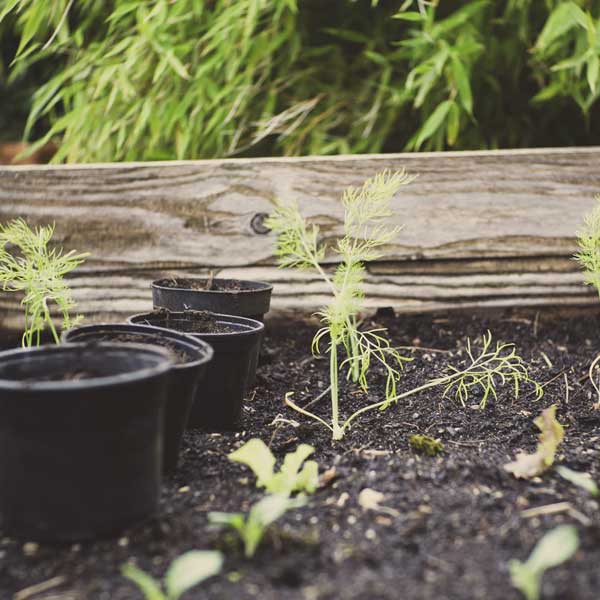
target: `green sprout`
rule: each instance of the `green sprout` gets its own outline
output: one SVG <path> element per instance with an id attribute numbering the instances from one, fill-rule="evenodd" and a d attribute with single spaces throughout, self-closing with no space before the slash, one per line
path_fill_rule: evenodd
<path id="1" fill-rule="evenodd" d="M 374 361 L 386 370 L 386 397 L 391 400 L 396 394 L 396 388 L 404 362 L 411 359 L 401 356 L 384 335 L 385 329 L 362 331 L 359 327 L 358 316 L 363 308 L 365 268 L 364 263 L 382 257 L 382 246 L 391 243 L 401 228 L 387 224 L 393 215 L 390 205 L 391 200 L 401 187 L 414 179 L 403 171 L 392 172 L 385 170 L 365 182 L 361 188 L 350 187 L 343 193 L 344 221 L 344 235 L 331 250 L 341 262 L 332 277 L 321 267 L 327 248 L 318 241 L 319 229 L 316 225 L 308 226 L 296 204 L 277 204 L 274 213 L 266 222 L 267 226 L 277 234 L 277 255 L 281 267 L 316 270 L 331 290 L 331 302 L 318 313 L 324 325 L 316 334 L 312 343 L 312 352 L 319 355 L 323 341 L 327 340 L 330 368 L 331 424 L 314 414 L 298 408 L 287 396 L 288 405 L 322 423 L 331 431 L 334 440 L 343 438 L 346 426 L 340 422 L 338 372 L 346 367 L 348 377 L 365 391 L 368 387 L 367 375 Z M 340 358 L 343 350 L 347 358 Z"/>
<path id="2" fill-rule="evenodd" d="M 296 508 L 304 505 L 304 498 L 293 499 L 284 494 L 272 494 L 264 497 L 252 506 L 247 516 L 242 513 L 209 512 L 208 517 L 210 523 L 218 528 L 227 527 L 232 529 L 238 534 L 244 545 L 244 553 L 247 558 L 251 558 L 255 553 L 269 526 L 285 514 L 289 509 Z"/>
<path id="3" fill-rule="evenodd" d="M 515 559 L 510 561 L 509 567 L 512 584 L 520 591 L 527 600 L 539 600 L 541 592 L 541 580 L 546 570 L 560 565 L 568 560 L 576 553 L 579 546 L 579 538 L 576 527 L 569 525 L 560 525 L 544 535 L 536 545 L 528 559 L 524 562 Z"/>
<path id="4" fill-rule="evenodd" d="M 574 256 L 575 260 L 579 263 L 583 271 L 585 283 L 594 287 L 600 297 L 600 195 L 596 197 L 597 204 L 591 212 L 585 216 L 582 228 L 576 233 L 579 250 Z M 588 375 L 591 382 L 597 394 L 598 400 L 597 406 L 600 406 L 600 387 L 596 382 L 594 375 L 596 368 L 600 362 L 600 354 L 598 354 L 592 362 L 589 368 Z"/>
<path id="5" fill-rule="evenodd" d="M 142 592 L 146 600 L 178 600 L 185 592 L 207 579 L 218 574 L 221 570 L 223 562 L 223 555 L 217 551 L 190 551 L 175 559 L 168 569 L 164 579 L 164 591 L 161 583 L 145 572 L 131 564 L 125 564 L 122 568 L 122 574 L 136 584 Z"/>
<path id="6" fill-rule="evenodd" d="M 345 421 L 344 428 L 349 427 L 354 420 L 366 412 L 375 409 L 385 410 L 393 403 L 429 389 L 443 387 L 443 398 L 451 395 L 465 407 L 473 392 L 478 392 L 482 395 L 478 405 L 484 409 L 490 396 L 497 398 L 497 385 L 512 384 L 515 398 L 519 396 L 523 384 L 531 384 L 537 401 L 543 396 L 543 387 L 531 378 L 522 358 L 517 355 L 514 344 L 498 342 L 493 346 L 492 334 L 488 331 L 481 339 L 482 347 L 479 354 L 473 352 L 470 339 L 467 340 L 466 352 L 470 362 L 466 367 L 460 369 L 451 365 L 446 367 L 446 373 L 422 385 L 376 403 L 371 404 L 358 410 Z"/>
<path id="7" fill-rule="evenodd" d="M 72 319 L 70 315 L 75 306 L 70 290 L 64 279 L 67 274 L 84 262 L 88 254 L 78 254 L 73 251 L 63 254 L 62 249 L 49 249 L 49 243 L 54 233 L 54 225 L 31 229 L 23 219 L 16 219 L 5 225 L 0 224 L 0 286 L 3 291 L 23 293 L 21 304 L 25 312 L 25 328 L 21 343 L 25 348 L 40 344 L 42 331 L 48 326 L 55 342 L 59 343 L 59 335 L 51 313 L 51 304 L 56 305 L 62 318 L 62 328 L 67 329 L 75 325 L 80 317 Z"/>
<path id="8" fill-rule="evenodd" d="M 290 495 L 294 492 L 305 492 L 309 494 L 314 493 L 319 485 L 318 464 L 314 461 L 305 460 L 315 451 L 312 446 L 305 444 L 300 444 L 296 450 L 287 454 L 279 471 L 275 472 L 276 459 L 270 450 L 262 440 L 254 438 L 229 455 L 230 460 L 244 464 L 251 468 L 257 478 L 256 487 L 264 487 L 268 493 Z"/>
<path id="9" fill-rule="evenodd" d="M 414 434 L 409 437 L 409 444 L 413 450 L 431 457 L 435 456 L 443 452 L 443 446 L 440 440 L 438 440 L 430 436 L 421 434 Z"/>

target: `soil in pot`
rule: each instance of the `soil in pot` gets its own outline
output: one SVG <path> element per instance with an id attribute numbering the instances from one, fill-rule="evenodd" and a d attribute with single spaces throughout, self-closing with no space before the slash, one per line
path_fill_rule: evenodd
<path id="1" fill-rule="evenodd" d="M 424 393 L 383 413 L 375 411 L 356 424 L 341 442 L 332 444 L 330 432 L 283 406 L 285 392 L 296 391 L 295 399 L 304 406 L 328 387 L 328 361 L 310 356 L 310 341 L 318 327 L 295 322 L 266 332 L 265 347 L 274 358 L 259 373 L 255 393 L 244 409 L 244 430 L 208 435 L 198 430 L 187 431 L 185 450 L 189 458 L 163 488 L 161 519 L 127 530 L 126 543 L 98 542 L 63 548 L 40 546 L 34 556 L 24 554 L 23 544 L 0 536 L 0 598 L 12 598 L 17 591 L 59 576 L 64 579 L 46 594 L 61 598 L 127 600 L 142 598 L 137 588 L 120 574 L 121 565 L 130 560 L 160 579 L 173 559 L 189 549 L 220 549 L 226 553 L 227 571 L 195 588 L 189 595 L 193 600 L 375 600 L 523 600 L 522 595 L 511 586 L 507 563 L 514 557 L 524 561 L 542 535 L 560 523 L 574 523 L 580 532 L 581 549 L 572 560 L 549 571 L 543 577 L 544 600 L 598 600 L 599 506 L 585 491 L 561 479 L 553 468 L 536 480 L 517 480 L 502 468 L 519 450 L 534 451 L 538 432 L 532 422 L 542 409 L 555 402 L 566 436 L 556 461 L 600 480 L 600 412 L 592 407 L 597 397 L 585 374 L 599 347 L 600 330 L 595 318 L 508 311 L 494 314 L 441 314 L 364 322 L 366 327 L 387 326 L 394 346 L 410 346 L 414 361 L 407 365 L 399 389 L 410 389 L 464 357 L 466 339 L 491 329 L 497 339 L 516 342 L 519 352 L 531 367 L 530 375 L 545 385 L 545 396 L 537 403 L 526 389 L 515 401 L 508 386 L 483 411 L 461 405 L 435 391 Z M 280 460 L 300 443 L 313 444 L 321 472 L 330 470 L 324 484 L 302 509 L 291 511 L 273 525 L 252 561 L 244 558 L 241 547 L 208 526 L 207 512 L 244 510 L 263 495 L 247 467 L 230 463 L 226 455 L 254 436 L 263 439 Z M 384 396 L 385 375 L 377 371 L 366 396 L 342 380 L 342 408 L 345 414 Z M 416 432 L 439 437 L 445 451 L 434 459 L 414 453 L 407 439 Z M 380 510 L 364 510 L 358 502 L 359 493 L 367 487 L 384 494 Z M 537 517 L 522 513 L 526 511 L 565 502 L 570 506 L 561 512 L 541 511 Z M 310 408 L 325 416 L 328 402 L 326 396 Z"/>
<path id="2" fill-rule="evenodd" d="M 139 520 L 155 515 L 158 506 L 162 461 L 162 417 L 171 362 L 170 356 L 165 350 L 137 345 L 115 344 L 67 344 L 27 350 L 13 350 L 0 353 L 0 516 L 4 534 L 28 540 L 69 541 L 113 534 Z"/>
<path id="3" fill-rule="evenodd" d="M 203 384 L 199 387 L 190 413 L 189 426 L 214 430 L 235 428 L 241 415 L 242 402 L 248 383 L 254 376 L 252 370 L 254 357 L 261 339 L 264 326 L 261 322 L 241 317 L 196 311 L 172 312 L 162 309 L 155 312 L 137 315 L 130 318 L 129 322 L 161 327 L 187 333 L 210 344 L 214 350 L 214 358 L 208 370 Z"/>
<path id="4" fill-rule="evenodd" d="M 104 341 L 125 343 L 148 344 L 166 349 L 173 358 L 174 365 L 170 375 L 164 417 L 163 467 L 164 473 L 171 473 L 177 468 L 183 432 L 186 428 L 198 385 L 202 380 L 213 354 L 212 348 L 201 340 L 172 330 L 133 324 L 101 324 L 77 327 L 64 333 L 63 340 L 69 342 L 100 342 Z"/>
<path id="5" fill-rule="evenodd" d="M 210 278 L 167 278 L 152 282 L 152 292 L 154 308 L 165 308 L 171 311 L 196 310 L 240 316 L 264 322 L 264 316 L 269 310 L 273 286 L 267 283 L 247 280 Z M 247 385 L 253 385 L 255 381 L 255 373 L 259 364 L 262 336 L 261 341 L 252 357 L 250 369 L 251 376 Z"/>

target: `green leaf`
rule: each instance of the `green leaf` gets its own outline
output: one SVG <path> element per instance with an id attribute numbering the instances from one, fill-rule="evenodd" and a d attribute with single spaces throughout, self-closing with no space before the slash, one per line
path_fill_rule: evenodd
<path id="1" fill-rule="evenodd" d="M 125 564 L 121 569 L 122 574 L 137 585 L 144 595 L 146 600 L 168 600 L 161 589 L 160 585 L 153 577 L 131 564 Z"/>
<path id="2" fill-rule="evenodd" d="M 579 540 L 577 529 L 571 525 L 561 525 L 546 534 L 537 544 L 527 561 L 511 560 L 508 565 L 513 586 L 520 590 L 527 600 L 540 600 L 541 580 L 546 570 L 557 566 L 569 560 L 576 552 L 579 546 Z"/>
<path id="3" fill-rule="evenodd" d="M 587 80 L 591 91 L 595 95 L 597 86 L 600 67 L 600 60 L 597 54 L 593 54 L 587 61 Z"/>
<path id="4" fill-rule="evenodd" d="M 575 471 L 563 466 L 557 466 L 556 470 L 559 475 L 571 483 L 583 489 L 593 496 L 596 497 L 600 496 L 600 491 L 596 483 L 588 473 Z"/>
<path id="5" fill-rule="evenodd" d="M 406 11 L 402 12 L 399 12 L 392 15 L 392 18 L 414 22 L 417 22 L 425 20 L 423 16 L 420 12 L 416 11 Z"/>
<path id="6" fill-rule="evenodd" d="M 214 551 L 190 551 L 176 558 L 171 564 L 165 576 L 165 583 L 169 600 L 178 600 L 182 594 L 196 585 L 220 572 L 223 564 L 223 556 L 220 552 Z"/>
<path id="7" fill-rule="evenodd" d="M 280 471 L 275 474 L 274 469 L 276 460 L 269 448 L 259 438 L 254 438 L 229 455 L 230 460 L 244 464 L 252 469 L 257 478 L 257 487 L 265 487 L 269 493 L 290 495 L 293 491 L 304 491 L 312 494 L 318 486 L 318 466 L 309 462 L 301 472 L 302 463 L 315 451 L 311 445 L 302 444 L 294 451 L 286 455 Z"/>
<path id="8" fill-rule="evenodd" d="M 306 444 L 301 444 L 295 451 L 286 455 L 280 472 L 276 477 L 278 481 L 269 491 L 273 493 L 290 493 L 293 491 L 305 491 L 312 494 L 318 487 L 318 465 L 313 461 L 307 462 L 301 472 L 302 465 L 308 456 L 314 453 L 315 449 L 311 446 Z"/>
<path id="9" fill-rule="evenodd" d="M 555 40 L 566 33 L 575 26 L 587 27 L 586 15 L 578 5 L 571 1 L 560 3 L 549 16 L 539 36 L 535 45 L 539 49 L 544 50 Z"/>
<path id="10" fill-rule="evenodd" d="M 0 24 L 4 18 L 17 7 L 17 5 L 23 0 L 8 0 L 6 5 L 4 7 L 0 13 Z"/>
<path id="11" fill-rule="evenodd" d="M 257 487 L 267 487 L 273 478 L 276 460 L 271 451 L 261 439 L 253 438 L 237 450 L 229 454 L 228 458 L 232 461 L 247 465 L 253 471 L 257 478 Z"/>
<path id="12" fill-rule="evenodd" d="M 471 115 L 473 110 L 473 100 L 470 82 L 468 74 L 463 64 L 456 54 L 452 54 L 452 59 L 451 63 L 452 67 L 452 72 L 457 89 L 459 97 L 463 106 L 468 114 Z"/>
<path id="13" fill-rule="evenodd" d="M 451 100 L 446 100 L 439 104 L 433 112 L 428 118 L 418 133 L 415 144 L 415 149 L 417 150 L 421 147 L 423 143 L 435 134 L 444 122 L 453 103 Z"/>

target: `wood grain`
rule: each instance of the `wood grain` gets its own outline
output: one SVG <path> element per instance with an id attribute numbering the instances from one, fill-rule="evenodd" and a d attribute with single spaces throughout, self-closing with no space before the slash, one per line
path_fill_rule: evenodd
<path id="1" fill-rule="evenodd" d="M 92 256 L 71 280 L 81 311 L 92 320 L 116 319 L 150 307 L 149 281 L 165 273 L 203 274 L 211 270 L 225 274 L 275 282 L 274 310 L 312 311 L 326 300 L 326 288 L 311 274 L 276 270 L 272 235 L 263 231 L 261 215 L 269 213 L 274 198 L 297 201 L 306 217 L 321 227 L 323 237 L 333 241 L 341 232 L 342 207 L 339 200 L 344 187 L 358 184 L 381 169 L 404 167 L 420 176 L 395 197 L 395 223 L 405 225 L 382 259 L 370 265 L 367 286 L 368 306 L 392 306 L 401 312 L 481 306 L 565 304 L 593 304 L 595 296 L 583 286 L 576 265 L 570 258 L 575 249 L 574 233 L 600 190 L 600 147 L 482 152 L 402 154 L 281 159 L 240 159 L 154 163 L 121 163 L 98 165 L 0 167 L 0 222 L 19 216 L 34 224 L 56 222 L 56 239 L 67 248 L 90 252 Z M 17 298 L 0 293 L 0 325 L 8 329 L 21 327 Z"/>

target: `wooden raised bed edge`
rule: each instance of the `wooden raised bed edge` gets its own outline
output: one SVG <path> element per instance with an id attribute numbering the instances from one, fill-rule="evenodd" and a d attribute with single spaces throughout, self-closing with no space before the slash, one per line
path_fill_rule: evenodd
<path id="1" fill-rule="evenodd" d="M 368 307 L 390 306 L 400 312 L 440 310 L 459 308 L 595 304 L 595 295 L 584 286 L 577 266 L 571 258 L 575 248 L 574 234 L 600 188 L 600 147 L 578 148 L 292 158 L 237 159 L 91 165 L 0 167 L 0 223 L 21 216 L 31 224 L 56 223 L 56 240 L 68 249 L 91 252 L 91 258 L 70 279 L 76 301 L 88 321 L 118 320 L 151 307 L 149 281 L 165 274 L 204 275 L 211 270 L 223 277 L 241 277 L 272 282 L 276 287 L 273 299 L 273 312 L 312 312 L 326 300 L 327 290 L 315 275 L 277 269 L 273 254 L 274 240 L 262 223 L 275 198 L 298 201 L 303 213 L 320 226 L 325 237 L 332 241 L 340 234 L 342 221 L 341 193 L 349 185 L 358 185 L 379 170 L 405 167 L 420 177 L 397 195 L 394 221 L 405 226 L 382 260 L 369 264 L 366 290 Z M 22 328 L 21 311 L 16 296 L 0 293 L 0 329 L 13 330 Z"/>

